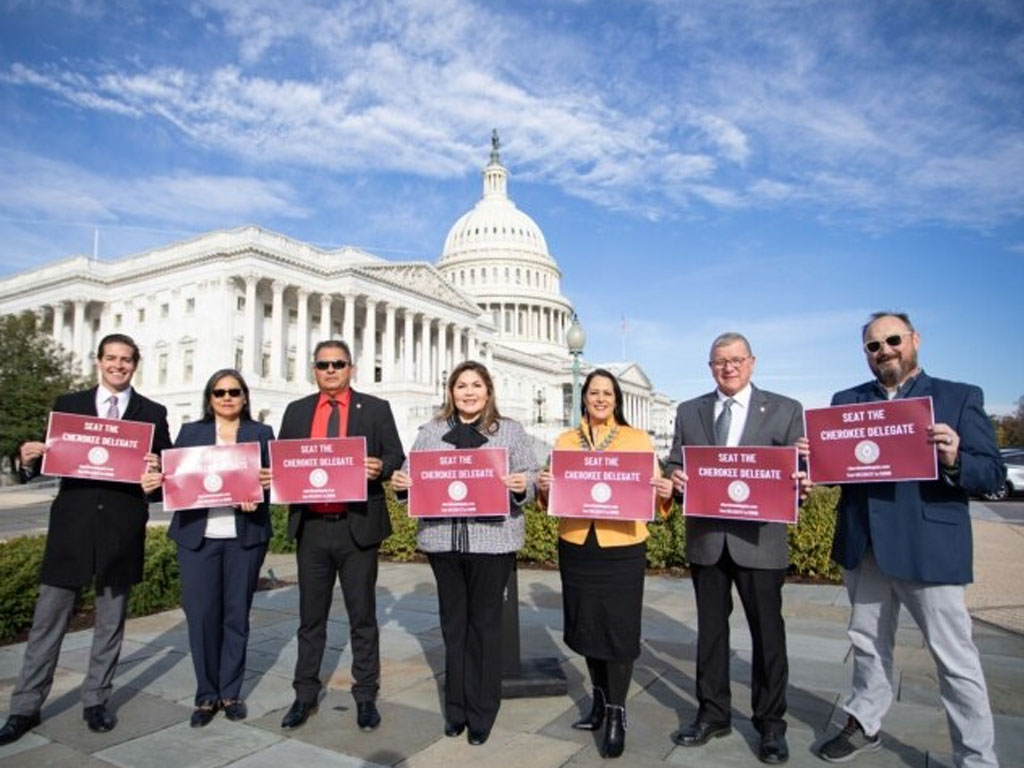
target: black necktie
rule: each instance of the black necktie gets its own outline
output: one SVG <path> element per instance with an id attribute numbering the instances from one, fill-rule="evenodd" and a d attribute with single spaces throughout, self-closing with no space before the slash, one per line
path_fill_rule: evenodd
<path id="1" fill-rule="evenodd" d="M 335 438 L 340 437 L 340 417 L 339 406 L 336 400 L 329 398 L 329 403 L 331 410 L 327 425 L 326 437 L 331 438 Z"/>

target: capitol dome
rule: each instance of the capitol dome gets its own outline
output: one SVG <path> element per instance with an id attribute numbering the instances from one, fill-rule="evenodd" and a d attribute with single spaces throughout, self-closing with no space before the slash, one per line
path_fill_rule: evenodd
<path id="1" fill-rule="evenodd" d="M 543 232 L 530 216 L 518 209 L 507 193 L 508 169 L 500 162 L 499 143 L 496 131 L 492 136 L 492 148 L 488 165 L 483 170 L 483 195 L 473 208 L 459 218 L 449 230 L 438 265 L 439 270 L 446 280 L 475 299 L 480 307 L 491 315 L 502 342 L 529 352 L 564 352 L 564 335 L 571 322 L 572 306 L 560 291 L 561 271 L 550 254 Z"/>

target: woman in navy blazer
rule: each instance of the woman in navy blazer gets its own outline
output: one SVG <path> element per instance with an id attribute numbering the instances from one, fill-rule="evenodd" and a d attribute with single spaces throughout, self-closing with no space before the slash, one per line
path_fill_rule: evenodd
<path id="1" fill-rule="evenodd" d="M 190 646 L 197 682 L 195 706 L 190 722 L 192 727 L 206 726 L 221 708 L 229 720 L 244 720 L 248 711 L 240 696 L 245 667 L 250 608 L 271 533 L 269 509 L 265 494 L 264 499 L 232 507 L 187 510 L 174 513 L 168 535 L 177 542 L 183 606 L 187 620 Z M 260 442 L 262 467 L 269 466 L 268 442 L 274 439 L 273 429 L 250 418 L 249 389 L 238 370 L 224 368 L 211 375 L 203 393 L 203 420 L 182 424 L 174 447 Z M 270 469 L 259 469 L 262 487 L 270 486 Z"/>

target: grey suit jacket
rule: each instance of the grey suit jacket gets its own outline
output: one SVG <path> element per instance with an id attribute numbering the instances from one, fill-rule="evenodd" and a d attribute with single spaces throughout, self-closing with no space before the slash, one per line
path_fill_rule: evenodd
<path id="1" fill-rule="evenodd" d="M 687 517 L 686 522 L 686 555 L 689 562 L 700 565 L 711 565 L 717 562 L 726 546 L 733 560 L 742 567 L 779 569 L 787 568 L 789 563 L 787 529 L 786 524 L 739 521 L 730 521 Z M 800 403 L 790 398 L 758 389 L 752 385 L 750 407 L 740 444 L 750 446 L 789 446 L 803 435 L 803 417 Z M 673 444 L 669 458 L 669 471 L 682 467 L 682 445 L 714 445 L 714 408 L 717 395 L 714 391 L 678 405 Z"/>

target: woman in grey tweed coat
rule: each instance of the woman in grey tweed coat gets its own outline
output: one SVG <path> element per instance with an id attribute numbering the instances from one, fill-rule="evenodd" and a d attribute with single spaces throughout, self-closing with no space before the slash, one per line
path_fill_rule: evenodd
<path id="1" fill-rule="evenodd" d="M 500 706 L 501 678 L 501 644 L 500 631 L 503 591 L 514 563 L 516 551 L 523 545 L 525 528 L 521 507 L 532 498 L 538 464 L 528 437 L 520 423 L 500 416 L 495 400 L 492 379 L 485 366 L 472 360 L 459 364 L 448 378 L 446 403 L 439 416 L 421 427 L 411 452 L 423 450 L 468 449 L 483 447 L 507 447 L 510 473 L 501 479 L 511 494 L 512 514 L 508 517 L 440 518 L 420 519 L 416 543 L 426 553 L 438 585 L 439 611 L 446 656 L 445 707 L 445 734 L 454 737 L 468 729 L 468 743 L 478 745 L 486 742 Z M 407 491 L 413 484 L 406 465 L 391 476 L 395 491 Z"/>

